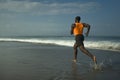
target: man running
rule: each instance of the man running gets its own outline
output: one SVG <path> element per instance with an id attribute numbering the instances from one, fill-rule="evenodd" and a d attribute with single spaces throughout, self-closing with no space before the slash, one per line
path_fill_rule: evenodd
<path id="1" fill-rule="evenodd" d="M 72 61 L 77 62 L 77 55 L 78 51 L 77 48 L 79 47 L 82 52 L 87 55 L 96 63 L 97 63 L 96 57 L 89 52 L 84 46 L 83 40 L 84 41 L 83 29 L 86 28 L 87 28 L 87 32 L 85 33 L 87 37 L 88 36 L 90 29 L 90 25 L 85 23 L 81 23 L 80 20 L 81 20 L 80 16 L 76 16 L 78 17 L 75 17 L 75 22 L 76 23 L 72 24 L 71 29 L 71 36 L 73 33 L 75 37 L 75 41 L 76 41 L 74 45 L 74 60 Z"/>

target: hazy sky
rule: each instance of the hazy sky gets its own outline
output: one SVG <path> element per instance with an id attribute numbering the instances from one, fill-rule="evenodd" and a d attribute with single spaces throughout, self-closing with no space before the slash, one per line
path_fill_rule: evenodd
<path id="1" fill-rule="evenodd" d="M 120 19 L 120 0 L 0 0 L 0 36 L 41 36 L 54 35 L 59 36 L 66 35 L 70 35 L 70 27 L 73 22 L 74 24 L 74 17 L 79 15 L 82 19 L 81 22 L 85 22 L 90 24 L 91 26 L 91 30 L 90 35 L 92 36 L 96 35 L 96 36 L 100 35 L 111 36 L 120 36 L 120 25 L 119 27 Z"/>

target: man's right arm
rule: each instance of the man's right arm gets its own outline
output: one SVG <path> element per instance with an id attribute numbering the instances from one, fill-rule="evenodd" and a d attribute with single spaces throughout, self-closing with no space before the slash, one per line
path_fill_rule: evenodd
<path id="1" fill-rule="evenodd" d="M 71 32 L 70 32 L 72 36 L 73 32 L 74 29 L 75 25 L 76 24 L 72 24 L 71 27 Z"/>

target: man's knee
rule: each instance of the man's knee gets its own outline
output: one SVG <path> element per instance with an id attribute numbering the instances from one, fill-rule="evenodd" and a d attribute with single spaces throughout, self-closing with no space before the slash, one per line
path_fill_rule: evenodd
<path id="1" fill-rule="evenodd" d="M 85 50 L 84 46 L 80 45 L 82 46 L 79 47 L 82 52 Z"/>
<path id="2" fill-rule="evenodd" d="M 78 46 L 76 45 L 75 44 L 73 48 L 76 49 L 77 49 Z"/>

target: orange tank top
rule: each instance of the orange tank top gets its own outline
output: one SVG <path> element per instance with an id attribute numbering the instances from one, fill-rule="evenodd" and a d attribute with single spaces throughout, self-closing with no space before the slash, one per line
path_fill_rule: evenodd
<path id="1" fill-rule="evenodd" d="M 75 23 L 75 26 L 73 32 L 75 36 L 81 34 L 79 35 L 83 34 L 83 24 L 81 23 Z"/>

